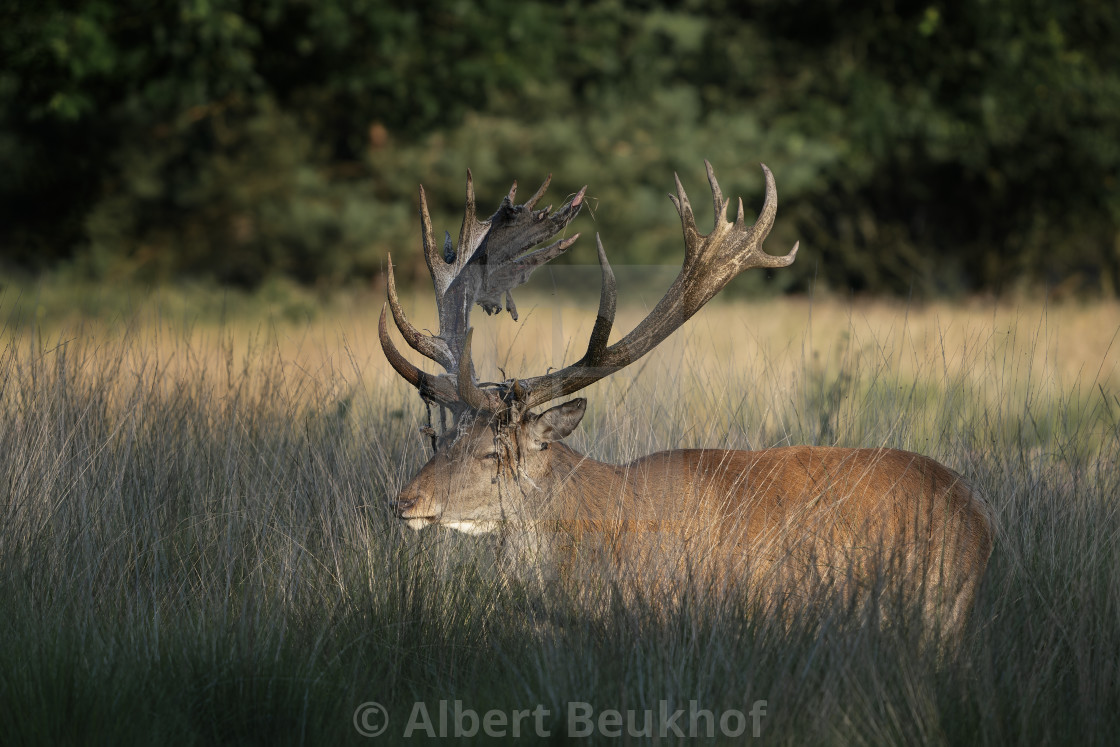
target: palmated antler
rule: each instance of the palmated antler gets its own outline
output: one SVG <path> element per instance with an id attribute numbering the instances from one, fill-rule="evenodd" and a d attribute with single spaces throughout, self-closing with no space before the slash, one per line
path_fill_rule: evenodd
<path id="1" fill-rule="evenodd" d="M 578 238 L 577 234 L 526 254 L 529 249 L 561 232 L 582 208 L 585 187 L 555 213 L 549 206 L 539 210 L 532 209 L 551 182 L 551 174 L 529 200 L 520 205 L 513 204 L 517 186 L 515 182 L 495 214 L 485 221 L 477 220 L 472 175 L 468 170 L 465 212 L 457 246 L 453 245 L 447 232 L 441 249 L 435 242 L 424 189 L 420 187 L 420 211 L 425 257 L 435 288 L 440 330 L 436 336 L 421 331 L 409 322 L 400 304 L 390 257 L 387 282 L 388 307 L 400 332 L 410 347 L 443 367 L 446 375 L 429 375 L 406 360 L 394 346 L 388 334 L 384 307 L 379 324 L 379 337 L 385 355 L 395 370 L 419 391 L 424 400 L 456 409 L 464 405 L 473 409 L 499 409 L 503 402 L 493 390 L 482 390 L 474 383 L 470 352 L 470 309 L 477 303 L 489 314 L 500 313 L 503 301 L 512 318 L 518 319 L 511 291 L 527 281 L 534 270 L 563 253 Z"/>

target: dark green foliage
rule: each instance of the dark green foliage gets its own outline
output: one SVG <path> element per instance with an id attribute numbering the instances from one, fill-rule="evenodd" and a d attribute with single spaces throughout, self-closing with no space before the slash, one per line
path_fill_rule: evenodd
<path id="1" fill-rule="evenodd" d="M 782 203 L 774 243 L 803 239 L 804 259 L 777 279 L 779 288 L 805 288 L 810 281 L 855 291 L 937 293 L 1056 286 L 1063 292 L 1120 292 L 1120 11 L 1115 4 L 996 0 L 985 3 L 694 2 L 606 3 L 453 2 L 214 0 L 31 3 L 13 0 L 0 9 L 0 262 L 41 269 L 65 260 L 85 276 L 163 279 L 186 274 L 253 286 L 271 272 L 324 286 L 377 273 L 389 248 L 409 264 L 416 253 L 415 186 L 424 181 L 442 225 L 456 231 L 464 170 L 474 168 L 484 210 L 496 206 L 509 178 L 531 182 L 554 171 L 563 190 L 589 183 L 599 229 L 617 263 L 671 262 L 679 253 L 674 217 L 664 197 L 676 169 L 701 203 L 700 158 L 711 158 L 727 191 L 758 201 L 762 186 L 752 162 L 766 161 L 776 172 Z M 571 260 L 593 262 L 593 252 L 576 250 Z"/>

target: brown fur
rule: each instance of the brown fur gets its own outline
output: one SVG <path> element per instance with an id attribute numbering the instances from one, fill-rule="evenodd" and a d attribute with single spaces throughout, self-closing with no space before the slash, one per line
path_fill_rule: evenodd
<path id="1" fill-rule="evenodd" d="M 785 590 L 786 597 L 811 596 L 818 583 L 848 591 L 864 587 L 899 588 L 921 603 L 930 621 L 953 633 L 963 625 L 991 554 L 993 531 L 988 507 L 959 474 L 924 456 L 899 450 L 791 447 L 755 451 L 679 450 L 655 453 L 622 466 L 597 462 L 548 437 L 563 438 L 575 425 L 541 440 L 537 416 L 529 415 L 514 429 L 478 420 L 461 428 L 402 492 L 398 503 L 402 518 L 498 532 L 510 540 L 516 567 L 548 565 L 558 572 L 570 572 L 577 563 L 606 563 L 654 585 L 686 576 L 720 589 L 742 582 Z"/>

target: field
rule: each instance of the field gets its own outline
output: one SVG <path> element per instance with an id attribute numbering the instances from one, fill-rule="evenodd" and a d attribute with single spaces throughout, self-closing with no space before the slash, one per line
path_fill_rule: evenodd
<path id="1" fill-rule="evenodd" d="M 915 645 L 915 635 L 833 607 L 783 623 L 752 614 L 750 600 L 684 601 L 665 611 L 652 599 L 613 604 L 607 614 L 587 615 L 560 593 L 542 598 L 503 584 L 490 570 L 487 540 L 436 530 L 414 533 L 400 527 L 387 503 L 427 458 L 421 401 L 385 364 L 376 342 L 376 291 L 310 316 L 291 310 L 255 317 L 146 301 L 108 319 L 42 318 L 28 298 L 0 298 L 7 324 L 0 346 L 0 740 L 7 744 L 360 744 L 383 722 L 369 702 L 382 704 L 390 719 L 381 743 L 426 741 L 423 705 L 437 735 L 445 700 L 447 742 L 468 742 L 473 731 L 552 742 L 596 719 L 589 742 L 608 741 L 614 709 L 641 731 L 648 713 L 655 738 L 631 737 L 630 742 L 681 743 L 697 710 L 696 733 L 712 742 L 751 741 L 790 744 L 1108 744 L 1120 726 L 1120 305 L 969 302 L 924 305 L 800 298 L 714 303 L 647 359 L 586 391 L 590 413 L 569 442 L 598 459 L 619 461 L 677 445 L 753 448 L 795 443 L 892 446 L 926 453 L 962 473 L 989 498 L 999 523 L 999 537 L 961 649 L 941 658 Z M 539 372 L 581 354 L 594 312 L 557 303 L 539 288 L 536 301 L 521 301 L 523 324 L 476 315 L 482 378 Z M 433 326 L 424 295 L 404 299 L 421 326 Z M 636 301 L 620 311 L 617 329 L 628 329 L 643 313 Z"/>

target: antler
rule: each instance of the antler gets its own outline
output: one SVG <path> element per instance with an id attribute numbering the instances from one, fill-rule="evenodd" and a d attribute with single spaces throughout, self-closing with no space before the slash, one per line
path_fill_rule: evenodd
<path id="1" fill-rule="evenodd" d="M 750 268 L 784 268 L 793 263 L 800 241 L 786 256 L 774 256 L 763 251 L 762 246 L 777 214 L 777 190 L 771 170 L 762 165 L 766 181 L 766 195 L 756 224 L 748 226 L 743 217 L 743 199 L 739 198 L 739 210 L 734 223 L 727 221 L 727 200 L 721 191 L 710 163 L 705 160 L 717 224 L 708 235 L 700 235 L 680 178 L 676 176 L 676 195 L 669 195 L 680 214 L 684 237 L 684 262 L 672 285 L 646 318 L 614 345 L 606 345 L 615 318 L 615 278 L 597 235 L 599 266 L 603 271 L 603 289 L 599 297 L 599 310 L 584 357 L 566 368 L 518 382 L 523 407 L 528 408 L 578 391 L 640 359 L 687 321 L 741 272 Z"/>
<path id="2" fill-rule="evenodd" d="M 452 245 L 450 234 L 446 232 L 442 249 L 435 244 L 424 188 L 420 187 L 420 211 L 425 257 L 435 289 L 439 321 L 439 335 L 424 333 L 409 322 L 398 299 L 391 257 L 388 264 L 387 297 L 394 322 L 409 346 L 445 369 L 446 375 L 428 374 L 407 361 L 393 345 L 387 327 L 384 307 L 379 322 L 379 339 L 388 361 L 403 378 L 418 389 L 423 399 L 456 409 L 464 405 L 474 409 L 498 410 L 504 404 L 496 391 L 482 389 L 474 383 L 470 352 L 470 309 L 477 303 L 489 314 L 500 313 L 504 296 L 505 307 L 515 321 L 518 315 L 510 291 L 527 281 L 534 270 L 566 251 L 577 238 L 577 234 L 526 254 L 527 250 L 560 232 L 580 212 L 586 186 L 554 214 L 550 205 L 540 210 L 532 210 L 551 182 L 551 174 L 527 202 L 515 206 L 516 181 L 492 218 L 483 222 L 477 220 L 472 175 L 468 169 L 465 212 L 457 247 Z"/>
<path id="3" fill-rule="evenodd" d="M 723 196 L 710 163 L 704 161 L 713 197 L 715 224 L 711 234 L 701 235 L 697 230 L 691 206 L 680 181 L 676 178 L 676 195 L 671 197 L 681 217 L 685 246 L 685 258 L 679 275 L 652 312 L 629 333 L 613 345 L 606 345 L 613 323 L 616 301 L 615 280 L 601 243 L 597 239 L 599 260 L 603 278 L 599 309 L 586 354 L 577 362 L 561 370 L 517 382 L 522 405 L 527 408 L 576 392 L 638 360 L 682 325 L 744 269 L 761 267 L 772 268 L 788 266 L 795 260 L 799 241 L 785 257 L 766 254 L 761 247 L 775 220 L 777 205 L 776 187 L 772 173 L 763 163 L 765 190 L 764 204 L 756 222 L 748 227 L 744 220 L 742 199 L 738 199 L 738 214 L 733 224 L 726 217 L 728 202 Z"/>
<path id="4" fill-rule="evenodd" d="M 622 339 L 608 346 L 616 308 L 616 283 L 600 239 L 595 237 L 603 281 L 598 312 L 585 355 L 569 367 L 540 376 L 481 387 L 474 382 L 471 354 L 470 306 L 477 302 L 490 314 L 499 312 L 502 293 L 512 317 L 517 318 L 509 290 L 525 282 L 533 270 L 566 250 L 579 234 L 518 258 L 523 251 L 558 232 L 579 212 L 586 187 L 549 219 L 549 209 L 531 211 L 549 183 L 549 178 L 525 205 L 513 206 L 516 182 L 496 214 L 484 224 L 474 220 L 474 198 L 469 171 L 466 212 L 457 253 L 446 236 L 442 258 L 435 253 L 424 194 L 421 188 L 421 210 L 426 255 L 435 285 L 440 318 L 440 335 L 434 337 L 416 330 L 405 318 L 397 297 L 390 261 L 388 285 L 389 304 L 399 331 L 414 349 L 443 366 L 449 375 L 432 376 L 409 364 L 391 344 L 383 309 L 378 332 L 386 355 L 394 369 L 420 391 L 423 398 L 449 406 L 499 412 L 514 406 L 525 409 L 574 393 L 640 359 L 682 325 L 741 272 L 749 268 L 790 266 L 797 256 L 799 241 L 786 256 L 772 256 L 761 248 L 775 221 L 777 206 L 776 185 L 771 171 L 762 163 L 765 180 L 764 204 L 755 224 L 746 226 L 741 197 L 735 222 L 726 220 L 728 201 L 723 196 L 710 162 L 704 161 L 713 197 L 715 224 L 711 234 L 698 233 L 692 208 L 681 182 L 676 175 L 676 195 L 670 195 L 681 218 L 686 254 L 679 275 L 651 313 Z"/>

